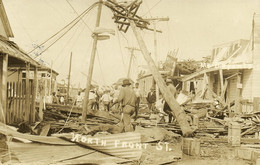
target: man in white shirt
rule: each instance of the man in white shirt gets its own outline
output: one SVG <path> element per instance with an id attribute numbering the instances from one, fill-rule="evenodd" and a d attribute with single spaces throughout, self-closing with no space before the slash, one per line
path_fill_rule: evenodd
<path id="1" fill-rule="evenodd" d="M 102 95 L 101 100 L 102 101 L 106 111 L 109 111 L 109 108 L 111 99 L 110 95 L 109 90 L 106 90 L 104 94 Z"/>

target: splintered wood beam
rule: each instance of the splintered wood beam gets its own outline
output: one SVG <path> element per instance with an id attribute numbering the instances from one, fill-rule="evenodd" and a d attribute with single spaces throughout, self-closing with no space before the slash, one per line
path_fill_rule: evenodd
<path id="1" fill-rule="evenodd" d="M 147 28 L 149 27 L 145 28 L 145 29 L 151 31 L 155 31 L 153 30 L 155 29 Z M 160 30 L 155 30 L 156 32 L 162 33 L 162 31 Z"/>
<path id="2" fill-rule="evenodd" d="M 122 18 L 123 20 L 123 18 L 127 19 L 131 19 L 131 20 L 144 23 L 150 25 L 149 21 L 144 20 L 142 19 L 131 17 L 127 17 L 123 15 L 115 15 L 116 19 L 118 16 L 118 18 Z"/>
<path id="3" fill-rule="evenodd" d="M 122 24 L 129 26 L 130 26 L 130 23 L 126 22 L 119 21 L 115 21 L 115 23 Z M 136 25 L 137 27 L 146 28 L 146 26 L 142 24 L 139 23 Z"/>
<path id="4" fill-rule="evenodd" d="M 182 110 L 180 106 L 178 103 L 175 99 L 173 94 L 168 90 L 164 81 L 155 64 L 155 63 L 151 57 L 149 52 L 145 44 L 141 34 L 139 30 L 135 24 L 134 21 L 130 20 L 129 20 L 131 27 L 138 42 L 140 48 L 144 57 L 148 65 L 150 71 L 152 72 L 154 79 L 156 82 L 162 94 L 166 101 L 169 105 L 175 115 L 176 119 L 179 124 L 183 134 L 183 136 L 191 136 L 193 135 L 193 131 L 190 126 L 187 120 L 187 116 L 183 109 Z"/>

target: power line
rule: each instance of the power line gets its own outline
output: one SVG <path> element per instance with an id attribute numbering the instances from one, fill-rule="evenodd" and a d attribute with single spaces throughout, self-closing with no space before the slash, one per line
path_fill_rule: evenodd
<path id="1" fill-rule="evenodd" d="M 117 34 L 118 41 L 120 49 L 121 54 L 121 58 L 124 68 L 126 74 L 126 66 L 124 62 L 123 55 L 122 47 L 121 44 L 119 36 L 118 30 L 116 30 Z"/>
<path id="2" fill-rule="evenodd" d="M 76 21 L 76 23 L 78 23 L 82 16 L 86 15 L 90 10 L 98 4 L 98 2 L 97 2 L 93 4 L 88 8 L 84 11 L 77 17 L 64 27 L 53 35 L 46 40 L 38 46 L 39 47 L 43 45 L 50 40 L 56 36 L 61 32 L 68 27 L 74 22 Z M 37 49 L 37 47 L 35 48 L 32 50 L 27 53 L 29 54 L 35 50 Z M 70 29 L 69 30 L 76 24 L 74 23 Z M 67 30 L 64 35 L 68 32 Z M 56 39 L 55 43 L 57 41 Z M 40 53 L 41 54 L 44 52 Z M 63 38 L 63 35 L 62 36 Z"/>
<path id="3" fill-rule="evenodd" d="M 57 39 L 50 45 L 35 57 L 34 59 L 41 55 L 43 53 L 47 50 L 53 45 L 61 38 L 66 34 L 67 34 L 67 32 L 71 30 L 80 20 L 79 18 L 70 28 L 66 31 Z M 94 3 L 92 6 L 88 8 L 88 10 L 81 16 L 85 16 L 94 6 Z"/>
<path id="4" fill-rule="evenodd" d="M 68 0 L 66 0 L 66 1 L 73 10 L 77 15 L 78 16 L 80 15 L 78 13 Z M 86 24 L 84 20 L 81 19 L 83 18 L 80 18 L 82 21 L 91 32 L 93 33 L 93 32 L 90 27 Z"/>
<path id="5" fill-rule="evenodd" d="M 148 10 L 148 12 L 150 16 L 151 17 L 152 17 L 149 7 L 146 1 L 147 0 L 144 0 L 144 2 Z"/>
<path id="6" fill-rule="evenodd" d="M 162 0 L 159 0 L 156 4 L 149 9 L 142 17 L 149 13 L 152 9 L 158 5 Z"/>
<path id="7" fill-rule="evenodd" d="M 67 47 L 68 43 L 70 43 L 70 42 L 75 35 L 79 28 L 81 24 L 80 24 L 74 32 L 71 37 L 65 44 L 63 47 Z M 60 56 L 65 49 L 62 48 L 58 55 L 56 57 L 54 61 L 55 62 Z M 84 29 L 84 27 L 81 32 L 79 34 L 81 34 L 81 33 Z M 80 35 L 78 35 L 77 39 L 79 36 Z"/>

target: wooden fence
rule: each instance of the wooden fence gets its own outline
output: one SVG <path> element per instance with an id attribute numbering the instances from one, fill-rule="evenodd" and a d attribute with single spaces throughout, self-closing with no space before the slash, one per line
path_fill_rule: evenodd
<path id="1" fill-rule="evenodd" d="M 7 82 L 7 109 L 6 120 L 7 124 L 17 123 L 29 121 L 27 122 L 34 122 L 35 118 L 35 110 L 33 107 L 33 105 L 35 101 L 33 95 L 33 81 L 29 81 L 29 85 L 26 89 L 26 82 L 27 81 L 23 80 L 19 82 Z"/>

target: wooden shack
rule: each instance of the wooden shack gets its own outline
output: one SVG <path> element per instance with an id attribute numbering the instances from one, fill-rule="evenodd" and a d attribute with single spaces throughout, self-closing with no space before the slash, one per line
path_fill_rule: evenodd
<path id="1" fill-rule="evenodd" d="M 8 39 L 14 36 L 7 17 L 2 0 L 0 0 L 0 88 L 1 86 L 0 102 L 1 114 L 0 121 L 9 124 L 23 122 L 35 122 L 35 101 L 37 88 L 37 76 L 34 76 L 33 80 L 29 80 L 29 74 L 30 70 L 33 71 L 33 75 L 37 75 L 37 71 L 39 64 L 33 59 L 23 51 L 13 42 Z M 12 77 L 13 74 L 21 75 L 21 68 L 25 68 L 26 78 L 22 79 L 18 76 L 15 78 Z"/>

